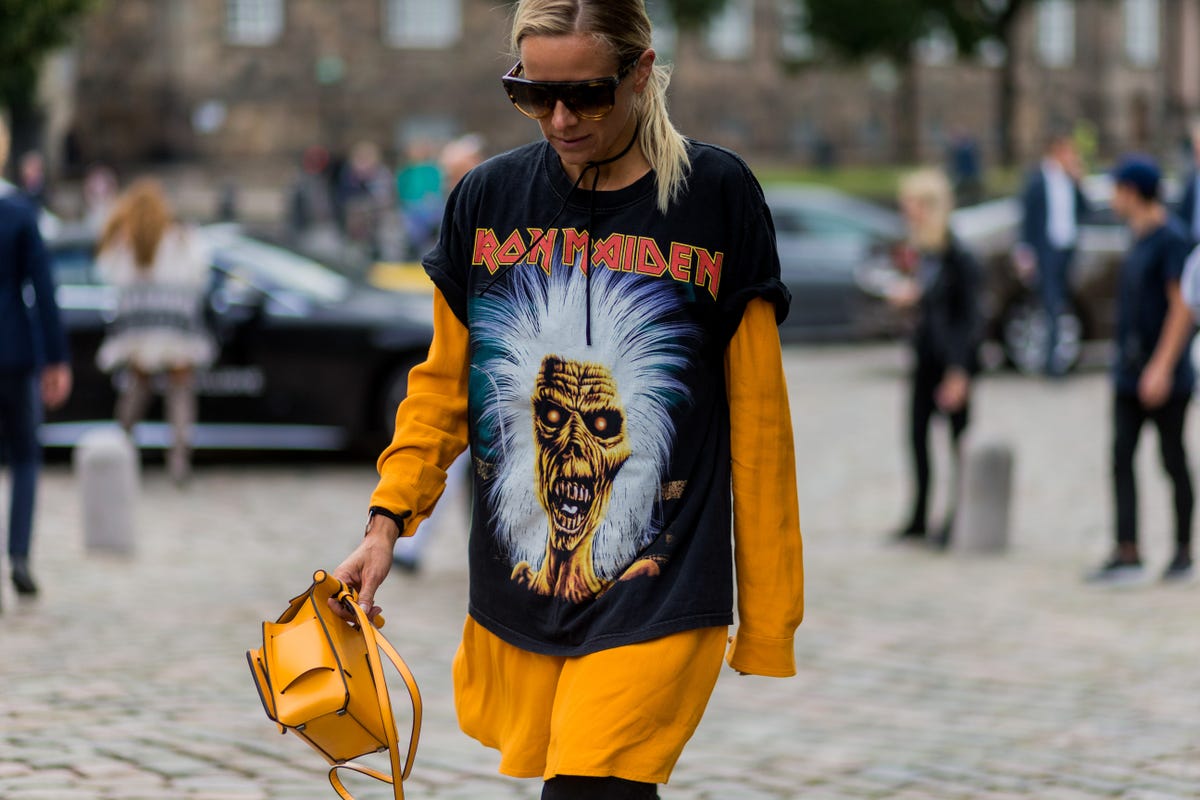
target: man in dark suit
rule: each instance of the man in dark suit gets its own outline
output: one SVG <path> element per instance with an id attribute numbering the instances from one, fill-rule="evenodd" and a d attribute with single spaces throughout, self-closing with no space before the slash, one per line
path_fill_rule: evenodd
<path id="1" fill-rule="evenodd" d="M 1019 243 L 1013 256 L 1017 269 L 1023 280 L 1036 283 L 1046 318 L 1047 335 L 1045 373 L 1052 376 L 1062 375 L 1067 366 L 1056 356 L 1059 342 L 1059 317 L 1069 304 L 1071 266 L 1075 256 L 1080 223 L 1089 208 L 1080 186 L 1083 166 L 1072 137 L 1066 133 L 1057 133 L 1049 139 L 1041 164 L 1030 175 L 1021 194 L 1022 218 Z"/>
<path id="2" fill-rule="evenodd" d="M 1193 160 L 1193 168 L 1185 179 L 1180 199 L 1175 208 L 1176 214 L 1190 235 L 1192 246 L 1200 245 L 1200 117 L 1192 122 L 1190 133 L 1191 149 Z"/>
<path id="3" fill-rule="evenodd" d="M 0 197 L 0 450 L 11 471 L 11 500 L 9 508 L 8 548 L 14 585 L 21 595 L 33 595 L 38 591 L 28 566 L 36 484 L 41 455 L 36 434 L 40 402 L 53 409 L 65 402 L 72 385 L 64 332 L 60 321 L 48 255 L 38 229 L 36 212 L 21 196 L 15 194 Z M 9 139 L 7 131 L 0 120 L 0 171 L 7 160 Z M 31 287 L 36 301 L 32 309 L 26 306 L 25 291 Z"/>

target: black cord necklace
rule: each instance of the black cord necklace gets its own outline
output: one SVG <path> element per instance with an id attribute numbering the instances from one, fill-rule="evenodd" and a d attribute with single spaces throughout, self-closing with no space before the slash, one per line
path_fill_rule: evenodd
<path id="1" fill-rule="evenodd" d="M 592 230 L 594 226 L 596 194 L 601 167 L 616 162 L 628 154 L 636 143 L 640 132 L 640 119 L 635 122 L 634 131 L 629 141 L 621 151 L 615 155 L 598 161 L 588 161 L 577 177 L 550 221 L 514 262 L 498 270 L 488 281 L 480 291 L 479 296 L 484 296 L 500 278 L 512 267 L 525 261 L 562 215 L 572 195 L 590 170 L 595 170 L 592 181 L 587 234 L 587 249 L 585 266 L 586 326 L 585 334 L 588 346 L 591 346 L 591 313 L 590 290 L 593 241 Z"/>

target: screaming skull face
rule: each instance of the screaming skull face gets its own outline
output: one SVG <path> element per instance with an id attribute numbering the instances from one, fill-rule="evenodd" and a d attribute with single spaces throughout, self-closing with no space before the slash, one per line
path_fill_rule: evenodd
<path id="1" fill-rule="evenodd" d="M 565 360 L 550 354 L 543 359 L 532 398 L 536 451 L 536 475 L 539 499 L 550 521 L 550 546 L 561 551 L 572 551 L 587 536 L 595 532 L 604 518 L 615 476 L 631 454 L 615 380 L 608 369 L 599 364 Z"/>

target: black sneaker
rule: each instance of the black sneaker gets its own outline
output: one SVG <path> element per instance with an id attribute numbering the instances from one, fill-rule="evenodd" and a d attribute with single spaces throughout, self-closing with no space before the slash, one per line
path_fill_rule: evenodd
<path id="1" fill-rule="evenodd" d="M 38 592 L 38 588 L 29 570 L 27 562 L 21 561 L 14 561 L 12 568 L 12 580 L 18 594 L 26 596 L 35 596 Z"/>
<path id="2" fill-rule="evenodd" d="M 1123 585 L 1138 583 L 1144 578 L 1144 570 L 1140 560 L 1128 560 L 1114 557 L 1085 577 L 1085 581 L 1092 584 Z"/>
<path id="3" fill-rule="evenodd" d="M 1193 562 L 1190 554 L 1183 552 L 1177 552 L 1162 574 L 1162 580 L 1165 582 L 1172 582 L 1185 581 L 1191 579 L 1194 573 L 1193 566 Z"/>
<path id="4" fill-rule="evenodd" d="M 904 544 L 921 543 L 926 541 L 927 537 L 925 525 L 914 522 L 910 523 L 888 535 L 888 539 L 889 543 Z"/>

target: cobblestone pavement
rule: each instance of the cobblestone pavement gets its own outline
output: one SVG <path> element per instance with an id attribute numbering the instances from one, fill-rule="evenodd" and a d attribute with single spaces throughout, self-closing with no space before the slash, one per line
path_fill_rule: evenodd
<path id="1" fill-rule="evenodd" d="M 662 795 L 667 800 L 690 798 L 978 798 L 982 800 L 1108 798 L 1153 800 L 1200 797 L 1200 638 L 1195 634 L 1200 588 L 1156 585 L 1106 591 L 1082 585 L 1079 575 L 1106 553 L 1110 500 L 1106 481 L 1108 397 L 1103 375 L 1087 373 L 1055 384 L 1003 374 L 986 377 L 977 391 L 975 441 L 1008 441 L 1016 451 L 1016 497 L 1010 553 L 989 558 L 884 546 L 885 533 L 900 521 L 907 490 L 903 469 L 904 351 L 896 346 L 792 349 L 788 356 L 807 553 L 809 612 L 796 643 L 800 675 L 787 681 L 723 674 L 703 723 Z M 42 487 L 35 556 L 44 593 L 35 603 L 18 603 L 5 579 L 0 623 L 0 798 L 7 800 L 258 800 L 332 797 L 318 755 L 293 736 L 280 737 L 263 715 L 242 654 L 257 641 L 259 620 L 275 617 L 318 567 L 336 565 L 358 538 L 374 470 L 364 465 L 202 466 L 190 488 L 177 491 L 152 463 L 143 475 L 135 556 L 124 560 L 87 554 L 75 487 L 68 465 L 50 466 Z M 417 672 L 428 709 L 422 745 L 409 795 L 414 798 L 536 798 L 539 786 L 498 776 L 495 755 L 457 732 L 448 672 L 464 610 L 463 536 L 451 529 L 435 538 L 427 569 L 417 576 L 394 574 L 378 597 L 391 618 L 387 631 Z M 1147 554 L 1156 569 L 1167 558 L 1167 496 L 1150 435 L 1139 458 Z M 354 784 L 365 800 L 391 795 L 369 782 Z"/>

